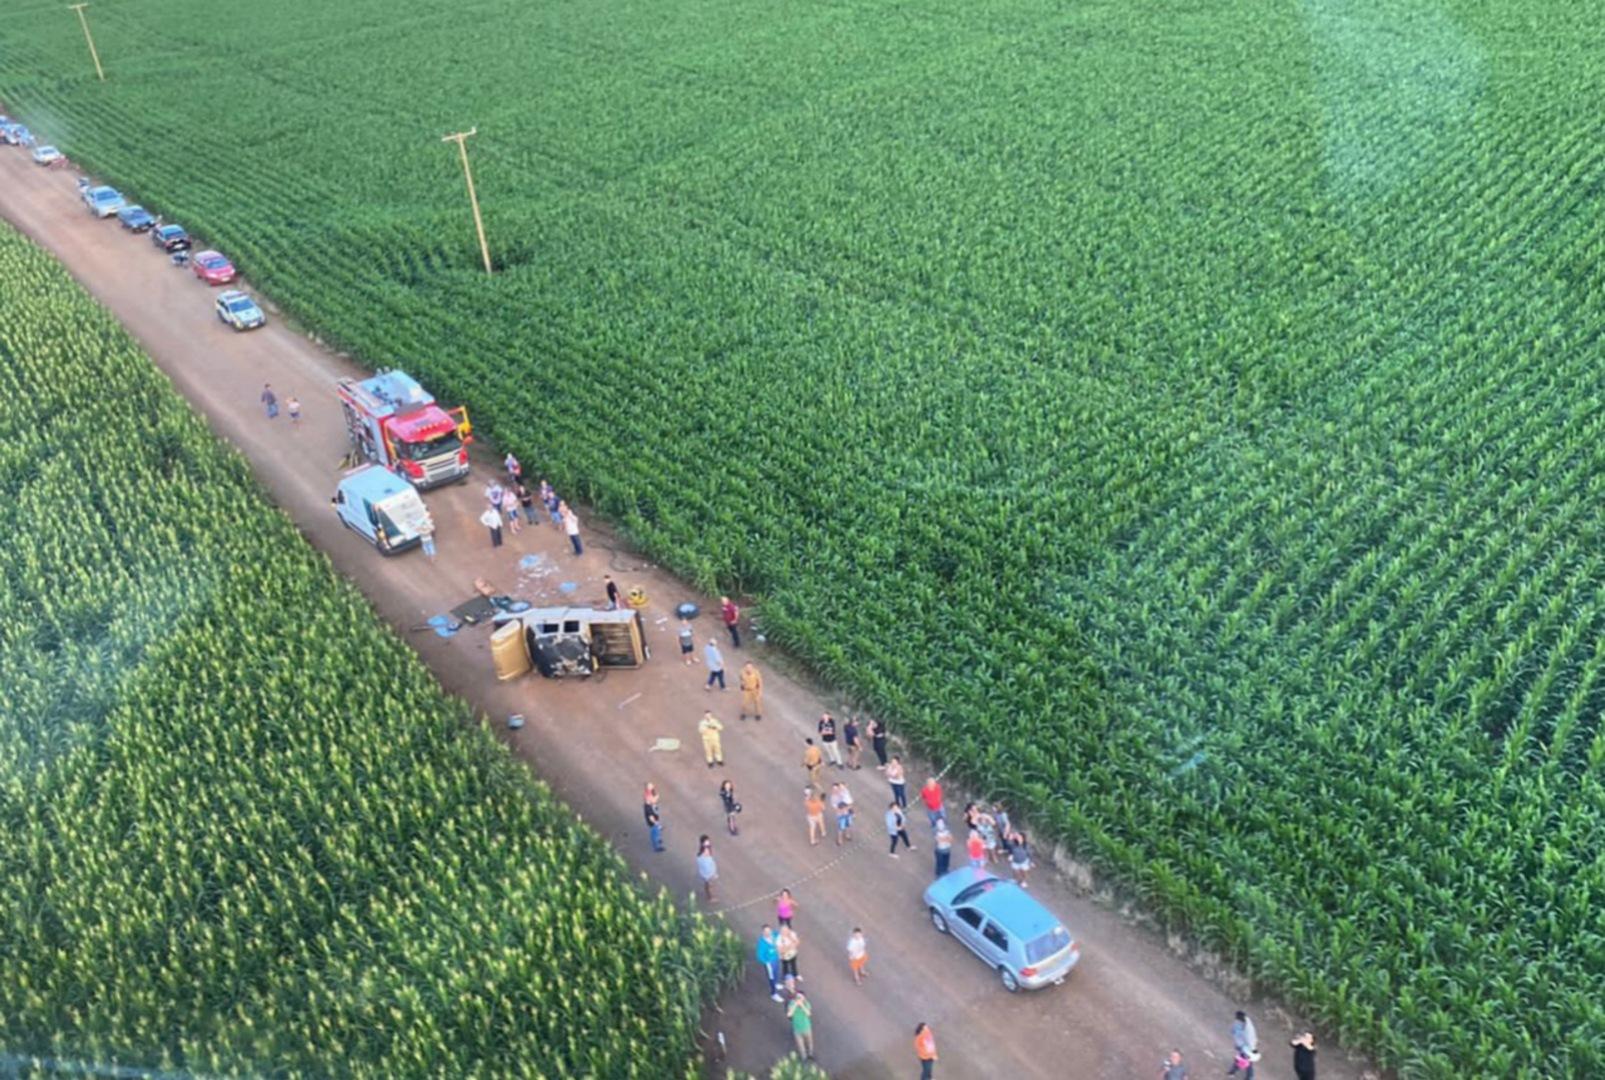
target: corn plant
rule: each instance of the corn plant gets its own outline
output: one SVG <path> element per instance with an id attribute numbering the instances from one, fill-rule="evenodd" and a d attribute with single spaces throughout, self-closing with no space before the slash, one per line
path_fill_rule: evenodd
<path id="1" fill-rule="evenodd" d="M 693 1077 L 694 1037 L 702 1004 L 741 963 L 733 937 L 641 887 L 617 858 L 440 690 L 416 658 L 262 497 L 239 458 L 219 445 L 126 335 L 43 253 L 8 230 L 0 234 L 0 498 L 10 511 L 0 573 L 0 892 L 0 1046 L 13 1056 L 223 1075 Z"/>

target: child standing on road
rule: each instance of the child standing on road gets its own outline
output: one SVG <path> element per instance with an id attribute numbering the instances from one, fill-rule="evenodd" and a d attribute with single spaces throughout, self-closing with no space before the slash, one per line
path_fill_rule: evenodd
<path id="1" fill-rule="evenodd" d="M 861 927 L 855 927 L 847 941 L 846 950 L 854 980 L 857 985 L 862 985 L 864 978 L 867 974 L 867 943 Z"/>
<path id="2" fill-rule="evenodd" d="M 699 851 L 696 861 L 698 875 L 703 883 L 706 900 L 711 904 L 715 897 L 715 887 L 714 883 L 717 879 L 717 866 L 713 856 L 711 838 L 702 834 L 699 844 Z"/>
<path id="3" fill-rule="evenodd" d="M 839 847 L 845 842 L 851 840 L 851 831 L 853 815 L 853 799 L 845 783 L 833 783 L 831 802 L 835 814 L 837 828 L 836 843 Z"/>
<path id="4" fill-rule="evenodd" d="M 937 822 L 935 838 L 935 877 L 939 878 L 949 872 L 953 837 L 944 819 Z"/>
<path id="5" fill-rule="evenodd" d="M 434 534 L 432 528 L 428 528 L 420 533 L 420 541 L 422 549 L 426 557 L 430 562 L 434 562 L 436 557 L 436 548 L 434 538 Z"/>
<path id="6" fill-rule="evenodd" d="M 301 407 L 298 398 L 292 393 L 287 399 L 286 405 L 289 418 L 292 424 L 298 426 L 300 421 L 300 411 Z"/>

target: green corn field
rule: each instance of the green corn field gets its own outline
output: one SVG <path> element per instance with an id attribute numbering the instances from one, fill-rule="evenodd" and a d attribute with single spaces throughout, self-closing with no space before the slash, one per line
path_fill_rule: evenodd
<path id="1" fill-rule="evenodd" d="M 742 963 L 734 937 L 641 887 L 621 861 L 440 690 L 418 660 L 263 498 L 240 458 L 221 447 L 123 331 L 44 253 L 5 228 L 0 236 L 0 498 L 9 513 L 0 558 L 0 826 L 0 1065 L 33 1058 L 223 1075 L 693 1077 L 700 1008 Z"/>
<path id="2" fill-rule="evenodd" d="M 482 430 L 698 585 L 753 594 L 766 632 L 968 781 L 1001 798 L 1152 911 L 1311 1013 L 1328 1033 L 1410 1076 L 1604 1076 L 1605 578 L 1601 541 L 1605 176 L 1598 103 L 1605 98 L 1605 11 L 1578 0 L 1114 0 L 815 4 L 305 0 L 218 11 L 200 0 L 97 0 L 92 12 L 109 78 L 98 83 L 70 12 L 31 2 L 0 19 L 0 101 L 81 162 L 222 248 L 308 328 L 375 366 L 403 363 L 442 397 L 468 402 Z M 482 275 L 455 151 L 439 137 L 466 128 L 497 274 Z M 60 692 L 92 714 L 105 691 L 93 676 Z M 122 679 L 115 640 L 85 663 L 102 680 Z M 153 537 L 194 526 L 162 517 Z"/>

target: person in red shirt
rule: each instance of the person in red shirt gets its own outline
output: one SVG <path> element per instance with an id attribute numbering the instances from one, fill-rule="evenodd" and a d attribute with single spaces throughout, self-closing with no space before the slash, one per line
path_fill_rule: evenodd
<path id="1" fill-rule="evenodd" d="M 720 596 L 722 619 L 730 635 L 734 648 L 741 648 L 739 629 L 740 608 L 727 596 Z"/>
<path id="2" fill-rule="evenodd" d="M 967 844 L 967 853 L 970 865 L 978 869 L 985 867 L 987 860 L 987 850 L 986 845 L 979 831 L 972 829 L 969 833 Z"/>
<path id="3" fill-rule="evenodd" d="M 926 809 L 930 825 L 934 831 L 939 821 L 945 820 L 945 814 L 942 789 L 936 777 L 928 777 L 921 788 L 920 795 Z"/>
<path id="4" fill-rule="evenodd" d="M 921 1080 L 930 1080 L 934 1075 L 934 1065 L 938 1058 L 933 1032 L 927 1023 L 921 1021 L 915 1028 L 914 1048 L 921 1067 Z"/>

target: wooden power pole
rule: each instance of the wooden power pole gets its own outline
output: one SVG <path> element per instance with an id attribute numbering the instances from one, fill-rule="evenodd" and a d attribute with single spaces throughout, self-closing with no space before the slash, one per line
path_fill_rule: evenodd
<path id="1" fill-rule="evenodd" d="M 458 144 L 468 192 L 482 256 L 485 272 L 492 273 L 492 265 L 482 219 L 466 149 L 466 139 L 477 133 L 477 126 L 469 131 L 455 133 L 443 137 L 444 142 L 454 142 Z"/>
<path id="2" fill-rule="evenodd" d="M 69 8 L 77 13 L 100 81 L 105 82 L 105 76 L 91 33 L 84 9 L 88 6 L 87 2 L 69 5 Z"/>

